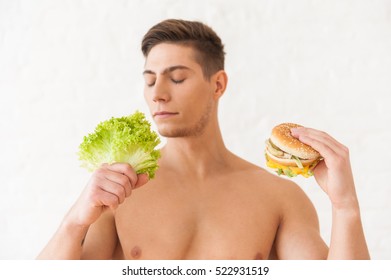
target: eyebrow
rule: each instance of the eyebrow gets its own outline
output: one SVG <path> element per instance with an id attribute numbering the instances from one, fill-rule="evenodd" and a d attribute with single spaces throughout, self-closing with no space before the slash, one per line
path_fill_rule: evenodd
<path id="1" fill-rule="evenodd" d="M 164 69 L 161 73 L 162 74 L 167 74 L 168 72 L 172 72 L 176 70 L 192 70 L 191 68 L 181 65 L 176 65 Z M 148 70 L 143 71 L 143 75 L 147 74 L 151 74 L 155 75 L 156 73 L 154 71 L 150 70 L 146 69 Z"/>

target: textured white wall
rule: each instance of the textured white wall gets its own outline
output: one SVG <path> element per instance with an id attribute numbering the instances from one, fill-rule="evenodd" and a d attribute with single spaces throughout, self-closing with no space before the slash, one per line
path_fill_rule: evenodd
<path id="1" fill-rule="evenodd" d="M 147 29 L 159 21 L 168 18 L 180 18 L 204 21 L 217 31 L 225 43 L 227 52 L 226 69 L 230 77 L 229 88 L 220 105 L 220 119 L 227 146 L 237 154 L 258 165 L 264 166 L 263 146 L 272 126 L 282 121 L 290 121 L 325 130 L 350 147 L 352 161 L 368 245 L 374 259 L 391 259 L 391 189 L 389 160 L 391 156 L 391 112 L 391 0 L 332 0 L 324 1 L 298 0 L 294 1 L 274 0 L 235 1 L 217 0 L 176 1 L 172 0 L 129 1 L 123 0 L 46 0 L 0 0 L 0 259 L 33 259 L 51 236 L 89 178 L 89 174 L 80 168 L 76 153 L 83 136 L 92 130 L 97 123 L 112 116 L 121 116 L 139 109 L 147 113 L 142 94 L 143 85 L 142 72 L 144 60 L 140 51 L 140 41 Z M 331 211 L 329 201 L 312 178 L 307 180 L 295 178 L 315 204 L 320 218 L 322 235 L 329 243 L 331 222 Z"/>

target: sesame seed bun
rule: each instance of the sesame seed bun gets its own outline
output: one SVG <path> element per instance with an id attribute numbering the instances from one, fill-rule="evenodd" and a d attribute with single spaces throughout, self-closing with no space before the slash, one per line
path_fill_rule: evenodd
<path id="1" fill-rule="evenodd" d="M 273 127 L 270 138 L 271 142 L 280 149 L 285 152 L 305 160 L 309 160 L 311 162 L 315 161 L 316 159 L 320 157 L 320 154 L 310 146 L 303 143 L 296 138 L 292 136 L 291 131 L 292 128 L 301 127 L 300 125 L 291 123 L 283 123 Z M 293 160 L 282 159 L 278 158 L 278 159 L 278 161 L 282 161 L 281 164 L 287 165 L 283 162 L 287 161 L 288 162 Z M 278 157 L 271 155 L 273 160 Z"/>

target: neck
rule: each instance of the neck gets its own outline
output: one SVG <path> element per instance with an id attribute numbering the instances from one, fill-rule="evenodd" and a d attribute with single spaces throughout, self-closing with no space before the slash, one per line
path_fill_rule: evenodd
<path id="1" fill-rule="evenodd" d="M 167 143 L 162 150 L 162 158 L 161 165 L 167 166 L 177 174 L 187 176 L 188 178 L 201 179 L 208 177 L 217 171 L 227 167 L 228 157 L 230 156 L 230 152 L 225 147 L 217 121 L 214 125 L 210 124 L 201 135 L 190 137 L 167 138 Z"/>

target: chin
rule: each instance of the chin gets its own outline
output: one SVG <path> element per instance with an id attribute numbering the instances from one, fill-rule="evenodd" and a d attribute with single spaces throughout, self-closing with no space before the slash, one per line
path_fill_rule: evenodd
<path id="1" fill-rule="evenodd" d="M 182 133 L 181 132 L 182 129 L 179 128 L 169 127 L 166 125 L 161 125 L 163 126 L 158 126 L 158 131 L 161 136 L 169 138 L 178 137 L 180 137 Z"/>
<path id="2" fill-rule="evenodd" d="M 198 136 L 202 134 L 202 131 L 196 128 L 183 127 L 181 128 L 175 128 L 159 127 L 158 130 L 159 134 L 164 137 L 170 138 L 189 137 L 194 137 Z"/>

